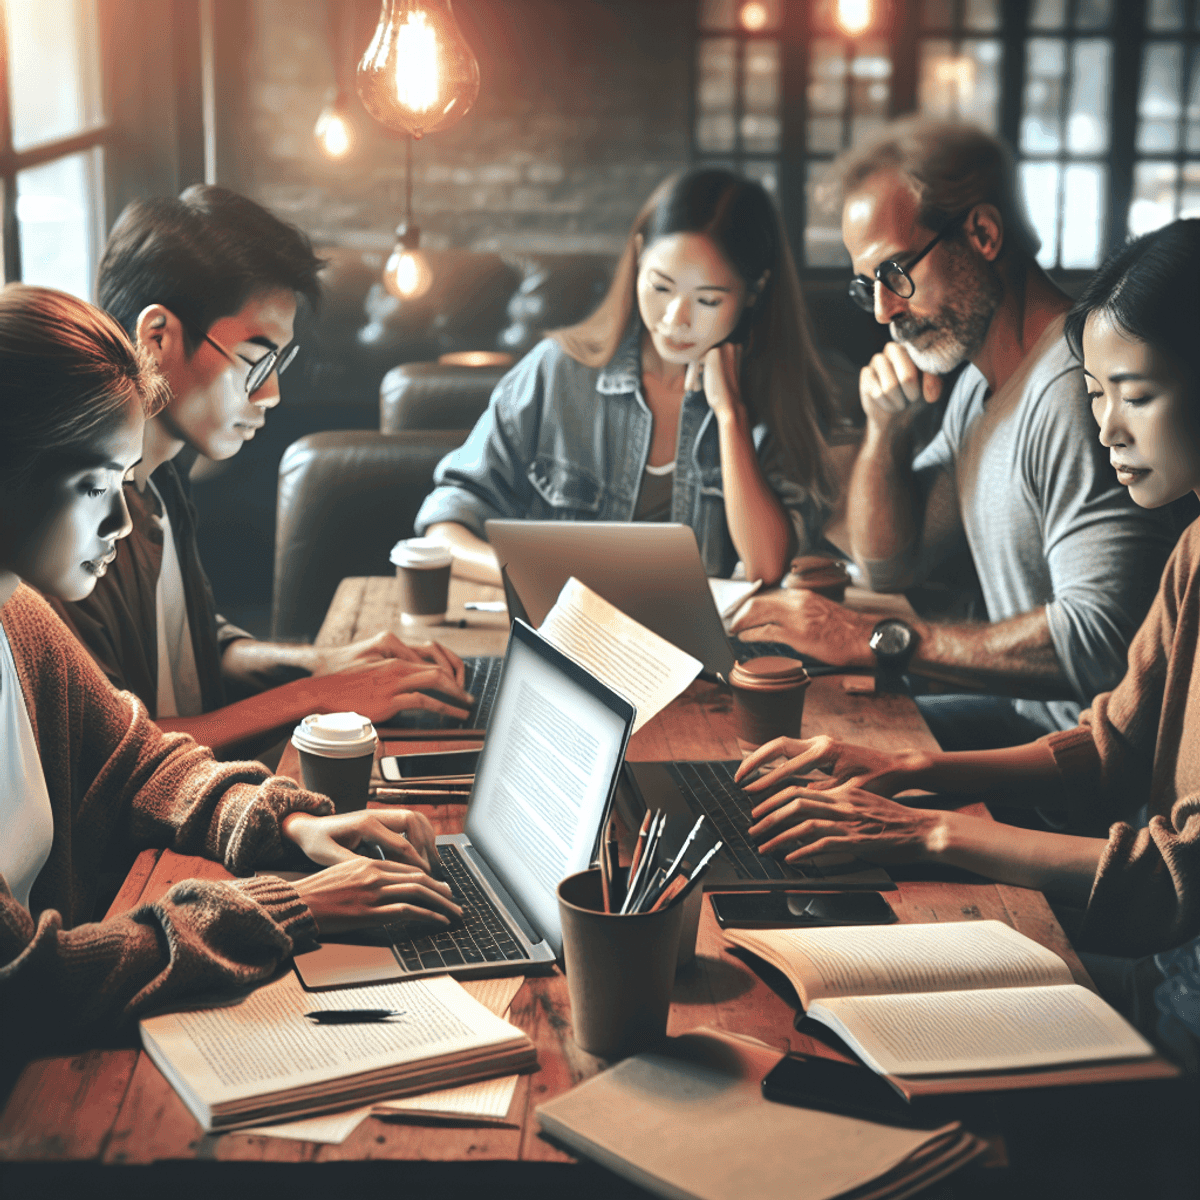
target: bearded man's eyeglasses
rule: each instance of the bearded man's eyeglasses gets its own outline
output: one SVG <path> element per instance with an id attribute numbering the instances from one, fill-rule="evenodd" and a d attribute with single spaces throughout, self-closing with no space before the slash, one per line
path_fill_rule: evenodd
<path id="1" fill-rule="evenodd" d="M 874 278 L 863 274 L 855 275 L 850 281 L 848 287 L 849 296 L 858 306 L 869 312 L 874 312 L 875 282 L 877 281 L 900 298 L 907 299 L 914 295 L 916 286 L 910 274 L 913 268 L 945 237 L 957 228 L 975 207 L 971 207 L 952 217 L 925 247 L 904 265 L 894 260 L 889 260 L 879 264 L 874 271 Z"/>

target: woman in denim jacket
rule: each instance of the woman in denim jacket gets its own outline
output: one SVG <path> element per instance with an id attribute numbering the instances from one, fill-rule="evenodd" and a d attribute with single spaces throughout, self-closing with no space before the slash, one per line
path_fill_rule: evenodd
<path id="1" fill-rule="evenodd" d="M 638 214 L 605 300 L 585 322 L 552 333 L 501 381 L 466 443 L 441 461 L 415 530 L 448 543 L 461 573 L 483 581 L 500 582 L 494 555 L 484 540 L 487 518 L 674 521 L 692 526 L 708 574 L 728 576 L 740 558 L 747 578 L 777 583 L 794 554 L 815 542 L 834 490 L 822 429 L 831 414 L 829 385 L 815 352 L 786 234 L 763 187 L 721 169 L 699 169 L 663 182 Z"/>

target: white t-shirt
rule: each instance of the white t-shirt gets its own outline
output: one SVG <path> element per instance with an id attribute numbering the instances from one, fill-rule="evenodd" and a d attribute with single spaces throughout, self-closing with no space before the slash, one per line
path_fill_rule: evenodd
<path id="1" fill-rule="evenodd" d="M 199 715 L 204 711 L 179 562 L 167 510 L 154 484 L 149 484 L 158 500 L 163 536 L 162 564 L 156 586 L 157 684 L 157 715 L 161 718 L 178 716 L 187 717 Z"/>
<path id="2" fill-rule="evenodd" d="M 52 811 L 39 753 L 7 635 L 0 624 L 0 832 L 0 871 L 17 901 L 28 910 L 31 887 L 50 855 L 54 832 Z"/>

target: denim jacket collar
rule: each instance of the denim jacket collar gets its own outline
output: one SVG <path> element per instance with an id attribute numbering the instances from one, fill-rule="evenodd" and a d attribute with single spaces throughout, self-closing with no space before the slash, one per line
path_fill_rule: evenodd
<path id="1" fill-rule="evenodd" d="M 643 327 L 639 314 L 635 315 L 609 363 L 601 370 L 596 383 L 597 392 L 608 395 L 635 393 L 639 390 L 641 375 L 641 335 Z"/>

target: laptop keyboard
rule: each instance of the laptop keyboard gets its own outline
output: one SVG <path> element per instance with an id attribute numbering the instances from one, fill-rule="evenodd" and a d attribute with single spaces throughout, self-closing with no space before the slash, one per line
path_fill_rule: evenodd
<path id="1" fill-rule="evenodd" d="M 665 764 L 695 816 L 704 815 L 712 822 L 724 844 L 724 852 L 742 880 L 779 880 L 799 878 L 823 878 L 821 871 L 801 865 L 785 867 L 773 858 L 759 854 L 748 833 L 752 821 L 750 815 L 752 801 L 732 778 L 739 762 L 678 762 Z"/>
<path id="2" fill-rule="evenodd" d="M 410 711 L 398 715 L 396 723 L 399 727 L 418 729 L 472 729 L 487 730 L 499 685 L 504 660 L 502 656 L 479 656 L 464 658 L 464 688 L 477 698 L 466 720 L 458 719 L 423 710 Z"/>
<path id="3" fill-rule="evenodd" d="M 441 845 L 439 850 L 444 876 L 452 891 L 454 900 L 463 908 L 462 924 L 448 929 L 440 929 L 425 936 L 410 937 L 405 930 L 393 943 L 393 948 L 406 970 L 449 970 L 462 965 L 526 960 L 527 955 L 510 927 L 478 884 L 456 845 Z M 402 927 L 391 927 L 401 933 Z"/>

